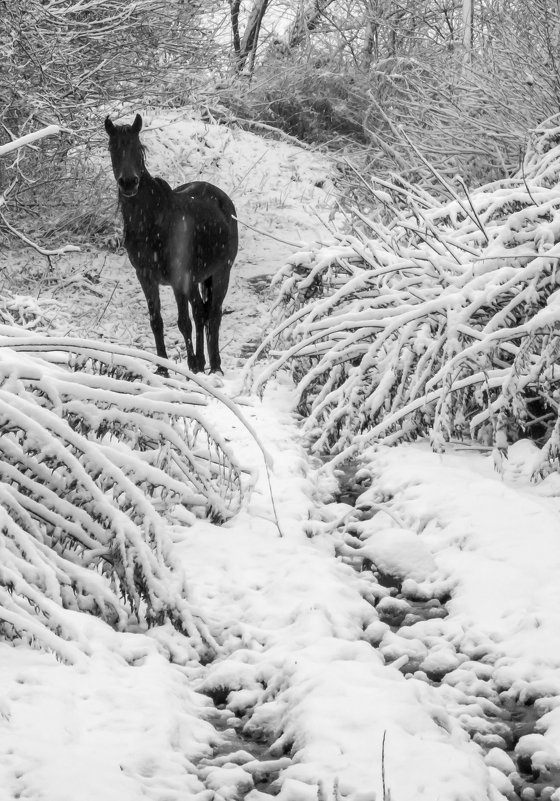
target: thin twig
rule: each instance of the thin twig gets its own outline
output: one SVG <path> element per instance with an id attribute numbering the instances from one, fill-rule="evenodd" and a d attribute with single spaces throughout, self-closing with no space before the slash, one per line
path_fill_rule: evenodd
<path id="1" fill-rule="evenodd" d="M 95 322 L 95 326 L 98 326 L 103 318 L 113 298 L 116 291 L 120 284 L 120 278 L 115 284 L 112 291 L 110 296 L 101 314 Z"/>
<path id="2" fill-rule="evenodd" d="M 303 149 L 312 150 L 311 146 L 299 139 L 286 133 L 278 128 L 261 122 L 239 118 L 235 120 L 242 126 L 246 126 L 273 133 Z"/>
<path id="3" fill-rule="evenodd" d="M 305 250 L 310 246 L 306 243 L 301 242 L 299 243 L 291 242 L 261 230 L 250 224 L 240 219 L 237 216 L 233 215 L 232 216 L 235 220 L 242 225 L 252 230 L 260 235 L 270 238 L 281 243 L 295 248 L 299 250 Z"/>
<path id="4" fill-rule="evenodd" d="M 386 788 L 385 769 L 385 749 L 387 730 L 385 729 L 383 734 L 382 743 L 382 759 L 381 763 L 382 769 L 382 779 L 383 797 L 383 801 L 388 801 L 387 796 Z"/>
<path id="5" fill-rule="evenodd" d="M 525 171 L 525 160 L 524 157 L 521 161 L 521 167 L 522 179 L 528 194 L 532 202 L 535 206 L 539 205 L 535 200 L 530 190 L 526 180 Z"/>
<path id="6" fill-rule="evenodd" d="M 418 156 L 434 176 L 446 190 L 449 194 L 460 206 L 467 216 L 469 216 L 481 231 L 488 243 L 490 241 L 488 236 L 477 213 L 473 208 L 469 198 L 467 198 L 474 214 L 470 214 L 468 209 L 463 203 L 457 192 L 453 188 L 445 179 L 441 174 L 422 154 L 408 136 L 405 131 L 401 129 L 402 135 Z"/>

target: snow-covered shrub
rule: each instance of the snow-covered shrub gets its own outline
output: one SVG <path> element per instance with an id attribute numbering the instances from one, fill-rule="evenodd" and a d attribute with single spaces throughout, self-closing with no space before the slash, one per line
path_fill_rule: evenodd
<path id="1" fill-rule="evenodd" d="M 197 513 L 221 522 L 237 512 L 249 481 L 221 436 L 204 416 L 205 405 L 217 393 L 203 384 L 159 378 L 140 352 L 87 340 L 55 339 L 12 326 L 0 325 L 0 638 L 24 638 L 56 652 L 64 659 L 73 658 L 67 640 L 79 640 L 66 610 L 91 612 L 118 628 L 125 628 L 131 614 L 148 626 L 169 621 L 201 648 L 212 644 L 212 638 L 190 608 L 181 570 L 174 570 L 166 518 L 190 523 Z"/>
<path id="2" fill-rule="evenodd" d="M 467 193 L 458 180 L 453 184 L 438 176 L 449 201 L 437 200 L 420 187 L 374 180 L 369 192 L 377 207 L 375 219 L 354 208 L 353 232 L 333 246 L 295 255 L 275 280 L 282 284 L 273 312 L 276 324 L 251 361 L 266 353 L 272 358 L 254 381 L 259 388 L 278 370 L 289 366 L 297 386 L 299 412 L 306 416 L 305 427 L 316 451 L 345 457 L 376 441 L 391 443 L 429 433 L 436 448 L 450 438 L 470 435 L 499 446 L 522 432 L 546 442 L 541 473 L 558 464 L 560 381 L 560 198 L 557 187 L 560 168 L 560 129 L 541 130 L 527 153 L 521 174 Z"/>

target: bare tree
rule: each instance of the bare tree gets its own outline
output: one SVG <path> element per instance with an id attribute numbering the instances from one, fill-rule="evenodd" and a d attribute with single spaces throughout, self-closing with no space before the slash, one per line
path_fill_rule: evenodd
<path id="1" fill-rule="evenodd" d="M 287 39 L 287 44 L 290 49 L 295 47 L 302 43 L 319 25 L 327 8 L 334 4 L 335 0 L 312 0 L 312 2 L 301 2 L 298 8 L 296 16 L 290 28 Z"/>
<path id="2" fill-rule="evenodd" d="M 235 71 L 240 74 L 244 73 L 249 75 L 253 73 L 262 22 L 270 0 L 255 0 L 249 15 L 243 36 L 240 35 L 239 24 L 241 0 L 229 0 L 230 4 L 231 23 L 233 38 L 234 59 Z"/>
<path id="3" fill-rule="evenodd" d="M 474 22 L 473 7 L 473 0 L 463 0 L 462 8 L 463 28 L 464 65 L 470 65 L 472 58 L 473 36 L 473 26 Z"/>

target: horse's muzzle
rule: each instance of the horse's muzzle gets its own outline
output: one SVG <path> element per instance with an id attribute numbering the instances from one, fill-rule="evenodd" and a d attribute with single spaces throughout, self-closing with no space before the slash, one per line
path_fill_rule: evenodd
<path id="1" fill-rule="evenodd" d="M 124 178 L 120 177 L 118 181 L 119 190 L 122 195 L 126 197 L 132 197 L 136 195 L 138 191 L 139 185 L 139 180 L 137 177 L 129 178 Z"/>

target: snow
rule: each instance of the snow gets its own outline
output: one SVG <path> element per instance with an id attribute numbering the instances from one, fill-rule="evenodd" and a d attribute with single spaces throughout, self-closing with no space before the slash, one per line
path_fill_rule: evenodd
<path id="1" fill-rule="evenodd" d="M 490 672 L 483 679 L 494 702 L 498 692 L 528 704 L 538 698 L 550 700 L 550 711 L 539 720 L 539 731 L 522 736 L 514 749 L 517 756 L 529 756 L 534 770 L 553 773 L 558 770 L 559 714 L 553 699 L 558 696 L 558 670 L 560 663 L 558 607 L 560 600 L 558 585 L 554 578 L 559 567 L 560 493 L 544 494 L 529 483 L 531 457 L 536 458 L 536 446 L 520 441 L 509 448 L 509 458 L 503 478 L 493 471 L 490 456 L 466 452 L 435 455 L 422 445 L 383 449 L 365 456 L 377 493 L 394 497 L 392 508 L 420 533 L 420 539 L 433 555 L 440 575 L 453 577 L 453 594 L 447 605 L 449 613 L 430 633 L 430 651 L 420 668 L 427 673 L 435 668 L 446 674 L 445 684 L 469 695 L 479 693 L 464 661 L 458 670 L 457 657 L 484 660 Z M 411 628 L 425 643 L 429 637 L 420 622 Z M 502 762 L 491 766 L 508 770 L 509 763 Z M 393 656 L 398 659 L 398 651 L 393 647 Z"/>
<path id="2" fill-rule="evenodd" d="M 114 640 L 79 668 L 60 664 L 50 655 L 22 648 L 14 648 L 4 643 L 0 644 L 0 670 L 3 704 L 0 719 L 0 798 L 7 799 L 22 797 L 72 801 L 77 795 L 85 801 L 101 798 L 137 798 L 138 788 L 154 786 L 153 798 L 178 799 L 202 789 L 191 766 L 191 760 L 208 752 L 211 727 L 202 720 L 202 699 L 191 690 L 180 669 L 171 667 L 150 641 L 144 643 L 145 655 L 139 656 L 139 642 L 135 644 L 138 658 L 132 665 L 113 651 Z M 102 624 L 96 627 L 90 625 L 93 641 L 103 639 Z"/>
<path id="3" fill-rule="evenodd" d="M 356 467 L 362 481 L 370 482 L 354 508 L 331 500 L 333 477 L 306 453 L 292 407 L 294 392 L 287 377 L 270 382 L 262 398 L 245 395 L 240 379 L 244 343 L 262 340 L 266 300 L 254 279 L 279 269 L 294 249 L 245 227 L 222 332 L 225 373 L 220 392 L 237 401 L 273 462 L 268 476 L 261 448 L 230 409 L 212 399 L 203 412 L 241 461 L 259 471 L 255 490 L 239 513 L 220 527 L 205 520 L 173 520 L 168 526 L 175 570 L 184 574 L 190 601 L 221 648 L 209 664 L 198 663 L 180 635 L 167 626 L 118 633 L 96 618 L 68 612 L 90 655 L 70 665 L 22 644 L 0 643 L 0 801 L 21 797 L 46 801 L 229 800 L 266 801 L 274 792 L 281 801 L 379 801 L 390 797 L 395 801 L 500 801 L 517 796 L 521 757 L 540 773 L 549 797 L 560 797 L 560 483 L 556 474 L 535 486 L 529 482 L 540 451 L 523 440 L 511 446 L 501 474 L 495 472 L 490 454 L 451 446 L 436 456 L 425 443 L 368 449 Z M 317 182 L 328 182 L 330 163 L 319 155 L 228 128 L 153 113 L 144 115 L 150 169 L 178 182 L 203 176 L 233 193 L 240 218 L 287 241 L 312 241 L 328 236 L 314 210 L 328 217 L 331 197 Z M 119 257 L 108 256 L 95 293 L 77 294 L 71 282 L 53 296 L 44 288 L 41 308 L 52 325 L 69 323 L 63 332 L 90 336 L 102 307 L 111 299 L 97 329 L 97 335 L 151 348 L 149 326 L 135 278 Z M 508 713 L 518 701 L 534 711 L 536 727 L 514 741 Z M 167 336 L 179 342 L 171 299 L 166 299 Z M 73 255 L 60 265 L 61 271 L 86 269 Z M 386 587 L 375 580 L 372 567 L 391 580 Z"/>
<path id="4" fill-rule="evenodd" d="M 369 526 L 363 526 L 361 532 L 362 539 L 367 538 L 365 544 L 360 548 L 359 553 L 366 558 L 370 559 L 381 572 L 403 579 L 409 577 L 418 581 L 428 578 L 435 569 L 435 561 L 430 551 L 419 538 L 414 531 L 392 527 L 378 529 L 374 518 Z"/>

